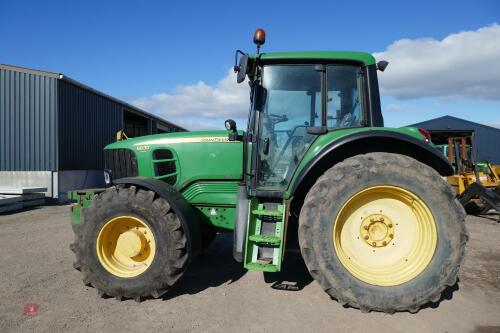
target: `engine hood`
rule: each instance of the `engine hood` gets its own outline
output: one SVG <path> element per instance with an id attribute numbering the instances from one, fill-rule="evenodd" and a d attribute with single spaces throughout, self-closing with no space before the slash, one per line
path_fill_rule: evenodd
<path id="1" fill-rule="evenodd" d="M 228 139 L 228 131 L 224 130 L 218 131 L 204 131 L 182 132 L 158 134 L 143 136 L 115 142 L 106 146 L 105 149 L 111 149 L 126 148 L 136 150 L 149 150 L 150 146 L 175 144 L 186 143 L 209 143 L 213 142 L 219 143 L 230 142 Z"/>
<path id="2" fill-rule="evenodd" d="M 238 180 L 242 179 L 243 155 L 243 141 L 228 141 L 228 130 L 217 131 L 180 132 L 152 135 L 128 139 L 112 143 L 105 147 L 105 151 L 126 149 L 132 151 L 136 160 L 139 176 L 150 177 L 160 179 L 164 179 L 176 189 L 180 191 L 194 183 L 203 181 Z M 126 159 L 125 154 L 117 152 L 117 154 L 108 154 L 108 156 L 118 156 Z M 161 151 L 163 155 L 156 154 Z M 119 164 L 124 162 L 119 160 Z"/>

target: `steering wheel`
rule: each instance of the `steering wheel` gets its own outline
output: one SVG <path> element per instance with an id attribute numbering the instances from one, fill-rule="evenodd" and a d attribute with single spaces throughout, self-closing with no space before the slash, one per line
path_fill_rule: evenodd
<path id="1" fill-rule="evenodd" d="M 297 125 L 299 126 L 295 126 L 291 132 L 291 133 L 283 147 L 280 152 L 273 165 L 273 169 L 276 168 L 277 164 L 281 159 L 289 145 L 293 142 L 291 141 L 300 137 L 294 134 L 297 130 L 298 129 L 302 127 L 305 128 L 308 126 L 302 125 Z"/>
<path id="2" fill-rule="evenodd" d="M 271 119 L 271 121 L 275 124 L 282 122 L 284 122 L 288 121 L 288 116 L 287 118 L 286 114 L 284 115 L 268 114 L 267 117 Z"/>
<path id="3" fill-rule="evenodd" d="M 351 109 L 351 112 L 348 113 L 343 116 L 339 124 L 339 128 L 352 127 L 354 124 L 355 126 L 356 118 L 354 115 L 354 111 L 358 105 L 359 103 L 359 98 L 356 98 L 356 99 Z"/>
<path id="4" fill-rule="evenodd" d="M 350 127 L 353 125 L 354 125 L 356 119 L 353 115 L 352 113 L 346 113 L 342 118 L 339 124 L 339 128 L 343 128 Z"/>

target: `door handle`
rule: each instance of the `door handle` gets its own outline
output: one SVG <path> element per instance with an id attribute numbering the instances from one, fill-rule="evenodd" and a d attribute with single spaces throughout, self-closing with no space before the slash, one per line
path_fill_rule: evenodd
<path id="1" fill-rule="evenodd" d="M 263 153 L 265 155 L 267 155 L 269 151 L 269 146 L 270 142 L 269 138 L 265 138 L 264 140 Z"/>

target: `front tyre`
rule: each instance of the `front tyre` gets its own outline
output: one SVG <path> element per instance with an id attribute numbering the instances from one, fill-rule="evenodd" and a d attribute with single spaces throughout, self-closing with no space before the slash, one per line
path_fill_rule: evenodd
<path id="1" fill-rule="evenodd" d="M 463 208 L 455 198 L 450 188 L 435 170 L 409 157 L 387 153 L 371 153 L 352 157 L 334 166 L 319 178 L 306 197 L 299 217 L 299 242 L 304 260 L 311 274 L 329 294 L 343 304 L 358 308 L 364 311 L 382 311 L 390 313 L 407 310 L 414 312 L 427 303 L 439 301 L 443 289 L 456 283 L 458 270 L 463 260 L 467 234 L 464 221 L 465 215 Z"/>
<path id="2" fill-rule="evenodd" d="M 157 298 L 166 292 L 183 274 L 189 261 L 185 232 L 176 213 L 171 208 L 165 199 L 156 196 L 154 192 L 138 189 L 134 186 L 126 187 L 121 186 L 109 188 L 95 197 L 91 205 L 82 210 L 82 220 L 75 228 L 75 243 L 70 246 L 76 256 L 75 268 L 80 269 L 84 277 L 84 283 L 94 286 L 101 295 L 108 295 L 119 299 L 132 298 L 138 301 L 142 298 L 151 296 Z"/>

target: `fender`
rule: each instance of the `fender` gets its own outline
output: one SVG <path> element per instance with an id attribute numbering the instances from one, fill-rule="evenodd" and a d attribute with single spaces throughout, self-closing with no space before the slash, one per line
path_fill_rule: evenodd
<path id="1" fill-rule="evenodd" d="M 395 132 L 380 130 L 370 130 L 349 135 L 334 141 L 321 150 L 315 157 L 310 160 L 297 176 L 289 192 L 292 196 L 299 188 L 311 186 L 311 179 L 314 178 L 313 182 L 324 172 L 330 167 L 339 162 L 354 155 L 375 152 L 380 152 L 397 153 L 411 157 L 433 168 L 442 176 L 449 176 L 453 174 L 453 169 L 447 158 L 431 145 L 423 140 L 419 140 L 413 137 Z"/>
<path id="2" fill-rule="evenodd" d="M 179 217 L 182 226 L 186 233 L 187 247 L 189 255 L 190 261 L 193 261 L 201 252 L 201 232 L 197 216 L 193 208 L 183 196 L 170 185 L 158 179 L 143 177 L 129 177 L 127 178 L 122 178 L 112 181 L 116 185 L 135 185 L 141 188 L 151 190 L 161 197 L 166 200 L 171 207 Z"/>

